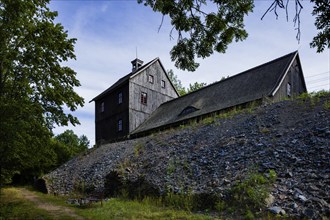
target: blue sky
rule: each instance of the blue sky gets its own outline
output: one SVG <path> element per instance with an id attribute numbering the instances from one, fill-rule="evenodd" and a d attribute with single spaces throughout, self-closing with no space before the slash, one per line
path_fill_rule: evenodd
<path id="1" fill-rule="evenodd" d="M 292 21 L 294 14 L 289 13 L 289 22 L 286 21 L 285 11 L 281 12 L 277 21 L 274 15 L 270 13 L 261 21 L 260 19 L 272 1 L 260 0 L 255 1 L 254 12 L 247 16 L 245 21 L 246 29 L 250 36 L 244 41 L 231 44 L 225 54 L 214 53 L 211 57 L 198 60 L 201 66 L 194 72 L 187 72 L 176 69 L 173 62 L 171 62 L 169 52 L 176 43 L 176 39 L 171 40 L 169 35 L 171 30 L 170 20 L 166 16 L 159 33 L 158 29 L 161 23 L 162 16 L 134 0 L 99 0 L 95 1 L 81 0 L 53 0 L 50 5 L 50 9 L 59 13 L 56 21 L 62 24 L 71 38 L 77 38 L 75 49 L 76 59 L 65 64 L 75 70 L 82 86 L 75 90 L 85 98 L 86 105 L 74 113 L 79 119 L 82 125 L 58 128 L 54 129 L 55 135 L 71 128 L 78 135 L 86 134 L 93 146 L 95 141 L 94 134 L 94 103 L 88 103 L 93 98 L 113 84 L 117 80 L 131 71 L 131 61 L 136 58 L 136 52 L 139 59 L 148 62 L 158 56 L 167 70 L 172 69 L 186 88 L 190 83 L 199 82 L 211 83 L 219 80 L 224 76 L 231 76 L 291 52 L 298 50 L 301 60 L 303 70 L 306 80 L 308 91 L 315 91 L 323 89 L 329 90 L 330 70 L 330 54 L 329 50 L 319 54 L 308 46 L 316 32 L 314 22 L 315 18 L 311 16 L 312 6 L 309 1 L 302 1 L 304 8 L 301 15 L 301 38 L 299 44 L 296 39 L 296 31 Z M 289 5 L 291 13 L 294 9 L 293 2 Z"/>

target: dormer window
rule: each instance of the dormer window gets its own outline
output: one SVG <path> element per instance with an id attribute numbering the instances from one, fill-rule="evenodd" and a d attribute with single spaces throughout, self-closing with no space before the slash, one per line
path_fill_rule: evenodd
<path id="1" fill-rule="evenodd" d="M 184 116 L 191 113 L 196 111 L 200 109 L 198 109 L 192 106 L 188 106 L 184 109 L 183 109 L 179 115 L 180 116 Z"/>
<path id="2" fill-rule="evenodd" d="M 150 83 L 154 83 L 154 76 L 152 75 L 148 75 L 148 82 Z"/>

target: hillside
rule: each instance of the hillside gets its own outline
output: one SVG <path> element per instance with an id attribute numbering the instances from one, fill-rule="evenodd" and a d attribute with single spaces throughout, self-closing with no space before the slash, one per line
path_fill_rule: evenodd
<path id="1" fill-rule="evenodd" d="M 119 192 L 124 186 L 130 195 L 161 195 L 167 192 L 182 193 L 189 193 L 195 195 L 201 195 L 201 203 L 216 197 L 225 200 L 233 187 L 245 179 L 254 172 L 264 174 L 272 170 L 276 172 L 277 177 L 270 190 L 272 201 L 267 205 L 277 212 L 291 216 L 313 218 L 317 219 L 323 216 L 330 216 L 330 94 L 321 96 L 282 102 L 208 118 L 198 123 L 192 123 L 178 128 L 157 133 L 147 137 L 104 145 L 75 158 L 44 177 L 49 193 L 67 194 L 83 186 L 85 191 L 104 191 L 111 196 Z"/>

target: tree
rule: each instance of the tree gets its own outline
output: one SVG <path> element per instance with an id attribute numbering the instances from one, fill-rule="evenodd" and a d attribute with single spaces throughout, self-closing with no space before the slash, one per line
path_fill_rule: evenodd
<path id="1" fill-rule="evenodd" d="M 171 81 L 173 85 L 179 94 L 181 96 L 186 94 L 187 93 L 185 88 L 182 85 L 181 80 L 180 80 L 176 77 L 178 76 L 174 74 L 173 70 L 168 70 L 167 75 L 168 73 L 169 78 Z"/>
<path id="2" fill-rule="evenodd" d="M 235 0 L 237 1 L 225 0 L 221 1 L 215 0 L 210 1 L 202 0 L 184 0 L 180 1 L 172 0 L 165 1 L 161 0 L 138 0 L 138 3 L 144 3 L 144 5 L 149 6 L 154 10 L 170 17 L 173 28 L 177 30 L 178 34 L 177 44 L 171 49 L 171 59 L 175 62 L 175 66 L 184 70 L 193 71 L 200 65 L 194 61 L 196 57 L 207 58 L 215 51 L 225 53 L 228 46 L 233 40 L 238 41 L 242 41 L 247 37 L 247 33 L 244 28 L 244 16 L 251 12 L 253 7 L 253 0 Z M 207 13 L 205 8 L 208 2 L 212 5 L 207 9 L 214 8 L 218 10 Z M 172 36 L 172 31 L 170 35 Z"/>
<path id="3" fill-rule="evenodd" d="M 235 41 L 241 41 L 247 38 L 248 34 L 244 28 L 244 16 L 251 12 L 253 8 L 253 0 L 212 0 L 208 1 L 204 0 L 184 0 L 180 1 L 172 0 L 136 0 L 140 3 L 144 3 L 145 6 L 149 6 L 155 11 L 162 13 L 163 17 L 169 16 L 173 27 L 169 37 L 173 38 L 173 32 L 174 28 L 178 32 L 177 43 L 170 52 L 172 61 L 175 61 L 175 66 L 183 70 L 194 71 L 200 65 L 194 61 L 197 58 L 204 58 L 208 57 L 215 51 L 221 53 L 225 53 L 229 44 Z M 316 17 L 315 25 L 320 32 L 319 32 L 310 45 L 317 48 L 317 52 L 322 52 L 326 47 L 330 48 L 330 5 L 329 0 L 310 0 L 315 6 L 312 14 Z M 265 14 L 272 11 L 278 16 L 277 9 L 284 9 L 288 13 L 289 0 L 273 0 Z M 299 42 L 300 36 L 300 13 L 303 8 L 300 0 L 294 0 L 296 14 L 294 18 L 294 22 L 297 27 L 297 39 Z"/>
<path id="4" fill-rule="evenodd" d="M 168 73 L 167 73 L 173 85 L 178 92 L 180 96 L 182 96 L 194 91 L 195 91 L 207 85 L 207 84 L 203 82 L 201 83 L 196 82 L 193 84 L 189 84 L 189 88 L 187 90 L 186 88 L 182 86 L 181 80 L 178 79 L 177 75 L 174 74 L 173 70 L 169 70 Z"/>
<path id="5" fill-rule="evenodd" d="M 71 130 L 67 130 L 64 132 L 56 136 L 55 139 L 56 140 L 61 143 L 67 146 L 71 152 L 70 158 L 71 157 L 83 151 L 87 150 L 89 145 L 89 141 L 87 137 L 84 135 L 83 135 L 79 137 Z"/>
<path id="6" fill-rule="evenodd" d="M 315 3 L 315 5 L 312 14 L 314 16 L 316 16 L 315 25 L 318 30 L 319 30 L 318 35 L 314 37 L 312 42 L 311 42 L 310 46 L 317 49 L 317 52 L 323 52 L 326 47 L 330 48 L 330 1 L 328 0 L 311 0 L 311 2 Z"/>
<path id="7" fill-rule="evenodd" d="M 187 89 L 187 93 L 192 93 L 190 92 L 196 91 L 206 86 L 208 84 L 203 82 L 201 83 L 196 82 L 193 84 L 189 84 L 189 88 Z"/>
<path id="8" fill-rule="evenodd" d="M 89 141 L 87 137 L 83 135 L 79 137 L 71 130 L 67 130 L 60 134 L 56 136 L 55 136 L 53 144 L 54 144 L 55 148 L 54 150 L 57 156 L 57 163 L 56 165 L 58 166 L 66 162 L 78 154 L 87 150 L 89 145 Z"/>
<path id="9" fill-rule="evenodd" d="M 314 5 L 312 15 L 316 16 L 315 23 L 314 23 L 316 27 L 319 31 L 310 44 L 311 47 L 316 48 L 318 53 L 323 52 L 326 47 L 330 48 L 330 0 L 309 0 L 316 5 Z M 288 19 L 288 8 L 289 0 L 287 0 L 285 4 L 283 0 L 274 0 L 273 2 L 265 13 L 262 18 L 270 11 L 274 11 L 276 17 L 278 17 L 277 10 L 280 9 L 286 9 L 287 21 Z M 299 42 L 300 38 L 300 13 L 303 8 L 301 0 L 294 0 L 295 5 L 296 13 L 293 20 L 297 30 L 297 35 L 296 37 Z"/>
<path id="10" fill-rule="evenodd" d="M 28 1 L 22 0 L 0 0 L 0 7 L 0 129 L 0 164 L 1 178 L 8 181 L 13 175 L 27 169 L 36 167 L 54 153 L 47 148 L 51 142 L 53 125 L 68 125 L 68 123 L 75 125 L 79 123 L 78 119 L 71 114 L 64 111 L 64 107 L 71 111 L 75 111 L 79 106 L 83 106 L 84 100 L 74 91 L 74 87 L 81 86 L 76 77 L 76 73 L 68 67 L 61 64 L 71 59 L 75 59 L 74 48 L 75 39 L 70 39 L 62 25 L 53 23 L 58 12 L 51 12 L 47 6 L 49 0 Z"/>

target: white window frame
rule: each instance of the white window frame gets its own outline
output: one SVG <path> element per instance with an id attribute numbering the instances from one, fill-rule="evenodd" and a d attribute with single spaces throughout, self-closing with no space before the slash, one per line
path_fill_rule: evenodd
<path id="1" fill-rule="evenodd" d="M 161 80 L 161 87 L 164 88 L 165 88 L 166 83 L 165 82 L 164 80 Z"/>
<path id="2" fill-rule="evenodd" d="M 148 82 L 153 84 L 154 82 L 154 76 L 149 74 L 148 77 Z"/>

